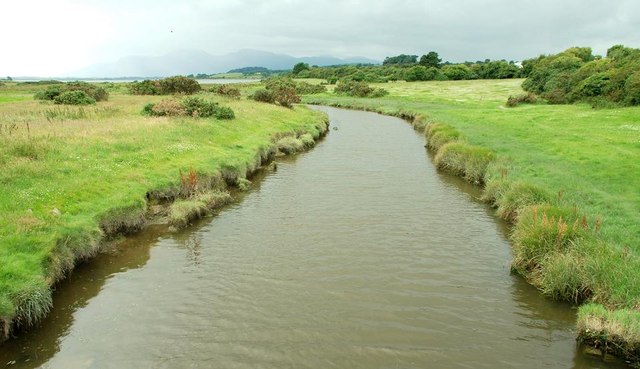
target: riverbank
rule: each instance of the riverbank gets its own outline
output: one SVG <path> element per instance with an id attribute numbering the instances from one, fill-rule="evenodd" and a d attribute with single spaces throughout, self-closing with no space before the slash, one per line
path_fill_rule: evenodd
<path id="1" fill-rule="evenodd" d="M 496 207 L 498 215 L 513 223 L 512 239 L 514 255 L 513 268 L 551 298 L 589 304 L 580 306 L 578 317 L 578 339 L 635 362 L 639 359 L 640 307 L 640 270 L 639 251 L 640 195 L 637 190 L 640 173 L 637 160 L 640 155 L 640 108 L 595 110 L 585 105 L 556 106 L 539 104 L 510 108 L 503 106 L 509 96 L 521 93 L 520 80 L 499 81 L 469 81 L 380 84 L 391 93 L 383 98 L 363 99 L 340 96 L 330 93 L 307 96 L 304 102 L 374 111 L 411 120 L 417 129 L 425 131 L 430 149 L 434 151 L 436 164 L 484 188 L 484 200 Z"/>
<path id="2" fill-rule="evenodd" d="M 291 109 L 245 100 L 227 99 L 207 92 L 199 95 L 230 107 L 235 111 L 236 119 L 228 121 L 209 119 L 149 117 L 140 114 L 145 103 L 160 101 L 161 97 L 127 95 L 123 86 L 109 85 L 110 100 L 87 107 L 58 106 L 32 100 L 30 96 L 43 86 L 0 86 L 0 182 L 4 186 L 0 198 L 0 327 L 0 338 L 6 338 L 13 328 L 33 324 L 48 313 L 51 305 L 51 287 L 71 270 L 77 262 L 95 255 L 114 237 L 139 230 L 151 219 L 163 221 L 179 227 L 227 202 L 226 186 L 246 187 L 250 175 L 280 152 L 291 153 L 308 148 L 327 131 L 327 120 L 322 114 L 303 107 Z"/>

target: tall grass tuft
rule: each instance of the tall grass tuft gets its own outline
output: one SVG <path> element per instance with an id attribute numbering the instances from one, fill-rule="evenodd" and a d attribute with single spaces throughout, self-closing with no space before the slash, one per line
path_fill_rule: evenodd
<path id="1" fill-rule="evenodd" d="M 427 141 L 427 145 L 429 149 L 436 151 L 446 144 L 455 141 L 461 140 L 461 133 L 451 126 L 439 123 L 432 123 L 427 125 L 425 129 L 425 136 Z"/>
<path id="2" fill-rule="evenodd" d="M 578 333 L 578 340 L 583 343 L 593 346 L 604 351 L 618 356 L 627 358 L 634 362 L 640 362 L 640 312 L 636 309 L 631 309 L 625 308 L 612 311 L 607 309 L 601 304 L 590 303 L 581 306 L 578 311 L 577 323 Z"/>
<path id="3" fill-rule="evenodd" d="M 552 198 L 551 194 L 547 191 L 540 187 L 531 183 L 523 182 L 508 183 L 506 187 L 503 180 L 503 187 L 499 190 L 501 197 L 497 199 L 498 206 L 497 213 L 500 217 L 510 222 L 515 222 L 521 209 L 527 206 L 541 204 L 549 203 Z M 497 186 L 500 184 L 497 183 L 491 186 Z"/>
<path id="4" fill-rule="evenodd" d="M 459 176 L 472 183 L 477 184 L 483 184 L 484 182 L 487 166 L 494 160 L 495 156 L 491 151 L 482 147 L 470 145 L 466 143 L 457 141 L 448 143 L 439 148 L 434 160 L 438 168 Z"/>

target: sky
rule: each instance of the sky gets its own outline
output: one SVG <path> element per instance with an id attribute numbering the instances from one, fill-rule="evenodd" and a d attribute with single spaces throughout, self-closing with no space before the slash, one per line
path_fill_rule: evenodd
<path id="1" fill-rule="evenodd" d="M 337 57 L 363 56 L 379 60 L 402 53 L 421 55 L 433 50 L 439 53 L 443 60 L 452 61 L 495 59 L 520 60 L 543 54 L 556 53 L 572 46 L 591 46 L 596 54 L 605 54 L 607 47 L 617 44 L 640 48 L 640 0 L 311 0 L 101 0 L 21 0 L 3 2 L 0 6 L 0 34 L 2 38 L 0 49 L 0 76 L 64 76 L 83 67 L 100 62 L 111 62 L 130 55 L 158 56 L 182 49 L 199 49 L 214 55 L 221 55 L 244 49 L 256 49 L 298 56 L 330 55 Z"/>

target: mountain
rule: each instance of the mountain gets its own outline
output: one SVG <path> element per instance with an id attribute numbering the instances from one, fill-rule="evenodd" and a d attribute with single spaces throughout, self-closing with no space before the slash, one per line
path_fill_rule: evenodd
<path id="1" fill-rule="evenodd" d="M 324 66 L 342 64 L 371 63 L 378 65 L 379 61 L 361 57 L 342 59 L 330 56 L 296 57 L 284 54 L 279 54 L 258 50 L 246 49 L 225 55 L 215 56 L 200 50 L 180 50 L 161 56 L 128 56 L 114 62 L 97 64 L 89 66 L 72 73 L 72 77 L 85 78 L 109 78 L 135 76 L 159 77 L 203 73 L 209 74 L 226 72 L 232 69 L 249 66 L 259 66 L 275 70 L 290 69 L 298 62 L 303 62 L 313 65 Z"/>

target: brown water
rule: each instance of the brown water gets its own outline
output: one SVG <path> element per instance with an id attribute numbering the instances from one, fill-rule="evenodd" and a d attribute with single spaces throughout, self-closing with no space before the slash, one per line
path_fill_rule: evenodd
<path id="1" fill-rule="evenodd" d="M 509 271 L 510 252 L 504 226 L 476 199 L 477 193 L 459 180 L 437 173 L 425 151 L 423 138 L 400 120 L 369 113 L 320 108 L 328 113 L 336 129 L 312 152 L 280 162 L 277 172 L 255 180 L 253 189 L 232 206 L 178 234 L 167 233 L 163 227 L 154 227 L 130 238 L 116 250 L 79 267 L 55 292 L 55 310 L 40 326 L 0 347 L 0 366 L 15 368 L 509 368 L 612 368 L 621 366 L 584 353 L 574 340 L 575 310 L 568 305 L 550 302 Z"/>

